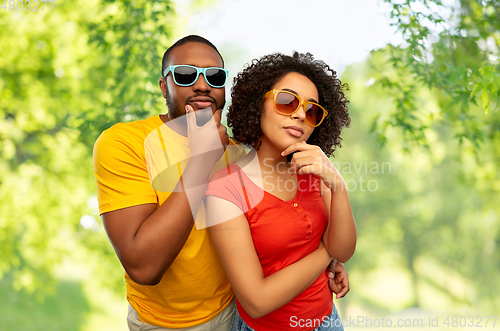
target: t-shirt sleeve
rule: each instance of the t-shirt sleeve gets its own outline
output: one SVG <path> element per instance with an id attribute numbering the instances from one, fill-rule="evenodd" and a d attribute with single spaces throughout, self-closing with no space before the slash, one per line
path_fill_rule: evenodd
<path id="1" fill-rule="evenodd" d="M 158 199 L 156 193 L 151 184 L 146 163 L 144 159 L 144 151 L 143 142 L 133 140 L 134 136 L 112 128 L 103 132 L 94 145 L 93 157 L 94 165 L 94 173 L 97 185 L 97 196 L 99 204 L 99 210 L 100 214 L 132 206 L 149 203 L 157 203 Z"/>
<path id="2" fill-rule="evenodd" d="M 214 174 L 210 180 L 208 184 L 207 189 L 205 195 L 218 197 L 228 201 L 234 204 L 243 211 L 247 211 L 249 209 L 244 207 L 245 205 L 245 200 L 243 196 L 243 192 L 241 186 L 239 182 L 237 173 L 228 174 L 227 169 L 222 169 Z"/>

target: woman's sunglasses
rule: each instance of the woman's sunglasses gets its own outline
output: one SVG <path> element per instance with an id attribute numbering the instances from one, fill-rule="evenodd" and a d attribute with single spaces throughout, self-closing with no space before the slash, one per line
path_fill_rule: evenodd
<path id="1" fill-rule="evenodd" d="M 273 89 L 268 92 L 264 95 L 264 99 L 272 95 L 274 96 L 274 107 L 276 111 L 280 114 L 284 115 L 289 116 L 297 112 L 302 105 L 304 105 L 305 115 L 306 115 L 305 119 L 308 124 L 313 127 L 319 126 L 328 114 L 328 113 L 323 107 L 316 103 L 308 101 L 303 99 L 291 92 L 282 90 L 277 90 Z"/>
<path id="2" fill-rule="evenodd" d="M 214 67 L 204 68 L 200 68 L 188 65 L 174 65 L 166 68 L 164 72 L 164 77 L 168 76 L 168 73 L 172 72 L 174 81 L 177 85 L 185 87 L 193 85 L 197 80 L 200 73 L 204 76 L 206 81 L 211 87 L 218 88 L 224 87 L 228 75 L 228 71 L 222 68 Z"/>

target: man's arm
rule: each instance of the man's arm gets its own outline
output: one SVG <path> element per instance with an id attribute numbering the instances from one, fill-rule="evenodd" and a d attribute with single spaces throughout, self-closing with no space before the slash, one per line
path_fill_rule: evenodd
<path id="1" fill-rule="evenodd" d="M 165 202 L 156 210 L 156 204 L 144 204 L 117 210 L 103 214 L 102 217 L 104 226 L 117 255 L 130 278 L 139 284 L 152 285 L 158 284 L 163 275 L 173 262 L 183 247 L 191 231 L 194 222 L 188 200 L 185 192 L 173 192 Z"/>
<path id="2" fill-rule="evenodd" d="M 213 166 L 222 155 L 224 150 L 214 149 L 209 152 L 190 159 L 182 175 L 182 180 L 178 183 L 178 187 L 157 210 L 155 204 L 149 203 L 112 211 L 102 214 L 103 223 L 109 238 L 125 270 L 132 280 L 139 284 L 148 285 L 156 285 L 173 262 L 183 247 L 192 229 L 194 221 L 193 216 L 196 212 L 205 192 L 205 187 L 199 184 L 207 183 Z M 203 151 L 204 146 L 208 146 L 214 140 L 219 139 L 218 145 L 227 146 L 228 140 L 226 129 L 220 122 L 220 110 L 215 112 L 214 117 L 216 128 L 215 132 L 206 132 L 208 128 L 213 131 L 214 127 L 208 124 L 202 127 L 196 127 L 196 119 L 191 108 L 187 115 L 188 129 L 188 134 L 190 145 L 197 144 L 197 149 Z M 187 188 L 189 193 L 185 193 Z"/>
<path id="3" fill-rule="evenodd" d="M 333 260 L 327 268 L 327 272 L 329 287 L 332 292 L 336 294 L 337 299 L 343 298 L 350 290 L 348 276 L 347 272 L 344 267 L 343 264 L 335 260 Z"/>

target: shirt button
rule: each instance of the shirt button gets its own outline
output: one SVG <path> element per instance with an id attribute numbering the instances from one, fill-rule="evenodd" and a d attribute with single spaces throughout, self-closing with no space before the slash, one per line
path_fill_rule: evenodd
<path id="1" fill-rule="evenodd" d="M 299 205 L 296 203 L 294 203 L 293 206 L 296 207 Z"/>
<path id="2" fill-rule="evenodd" d="M 311 232 L 307 232 L 307 236 L 311 236 Z"/>
<path id="3" fill-rule="evenodd" d="M 309 223 L 307 226 L 307 229 L 310 229 L 311 227 L 311 225 Z"/>
<path id="4" fill-rule="evenodd" d="M 302 213 L 302 209 L 298 209 L 299 214 L 301 211 Z"/>

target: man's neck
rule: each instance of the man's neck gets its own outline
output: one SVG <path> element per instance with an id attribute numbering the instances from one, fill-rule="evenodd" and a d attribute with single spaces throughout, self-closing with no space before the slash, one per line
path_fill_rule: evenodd
<path id="1" fill-rule="evenodd" d="M 187 131 L 186 122 L 185 124 L 186 119 L 185 116 L 184 116 L 180 118 L 173 119 L 169 113 L 165 114 L 160 115 L 161 120 L 171 129 L 175 132 L 185 137 L 187 137 Z"/>

